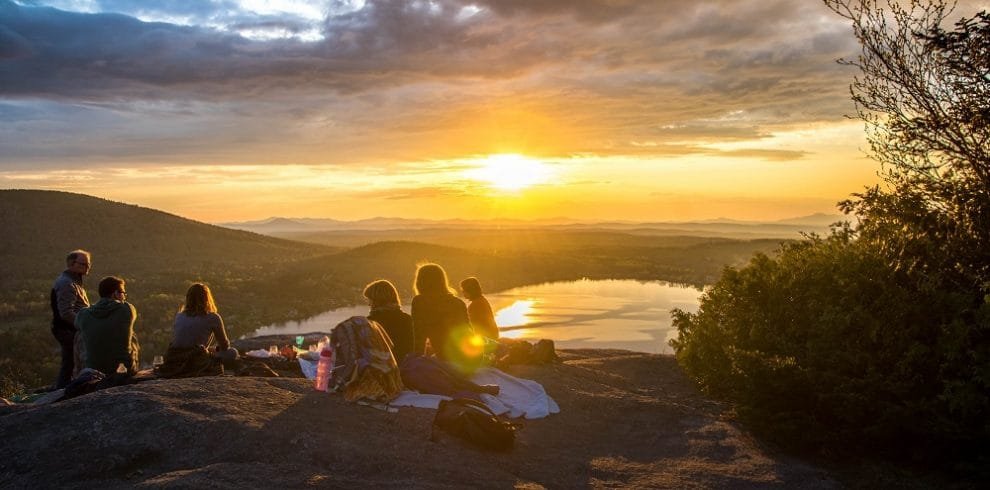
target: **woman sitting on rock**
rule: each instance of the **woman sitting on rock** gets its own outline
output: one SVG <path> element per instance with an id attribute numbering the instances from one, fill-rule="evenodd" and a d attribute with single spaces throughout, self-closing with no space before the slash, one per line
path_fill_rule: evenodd
<path id="1" fill-rule="evenodd" d="M 422 265 L 417 269 L 414 284 L 416 295 L 411 302 L 411 312 L 414 336 L 414 353 L 424 353 L 427 340 L 433 353 L 441 359 L 461 365 L 465 359 L 480 356 L 480 345 L 474 347 L 470 341 L 473 335 L 464 302 L 455 296 L 448 285 L 447 276 L 443 268 L 439 265 L 430 263 Z"/>
<path id="2" fill-rule="evenodd" d="M 407 354 L 413 351 L 413 344 L 414 340 L 412 320 L 411 316 L 401 310 L 401 303 L 395 286 L 387 280 L 377 280 L 367 285 L 363 293 L 369 302 L 370 310 L 367 318 L 376 322 L 381 325 L 392 341 L 392 351 L 397 362 L 401 362 Z"/>
<path id="3" fill-rule="evenodd" d="M 209 287 L 201 283 L 194 283 L 187 291 L 184 305 L 176 315 L 173 326 L 173 338 L 165 357 L 165 363 L 159 370 L 159 375 L 166 377 L 181 377 L 219 374 L 223 371 L 216 361 L 218 359 L 227 365 L 238 358 L 237 350 L 231 347 L 222 319 L 219 314 Z M 210 347 L 216 340 L 215 350 Z"/>

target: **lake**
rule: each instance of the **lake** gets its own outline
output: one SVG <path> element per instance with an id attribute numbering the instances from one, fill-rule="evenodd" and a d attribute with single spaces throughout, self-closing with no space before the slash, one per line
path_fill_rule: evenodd
<path id="1" fill-rule="evenodd" d="M 643 282 L 632 280 L 579 280 L 525 286 L 494 294 L 486 295 L 496 313 L 496 322 L 500 327 L 502 336 L 533 341 L 543 338 L 553 339 L 558 348 L 613 348 L 642 352 L 672 354 L 672 349 L 667 342 L 678 335 L 671 325 L 670 309 L 677 308 L 691 312 L 697 311 L 700 291 L 691 287 L 658 282 Z M 267 326 L 257 330 L 250 336 L 297 334 L 318 331 L 328 331 L 339 322 L 355 315 L 365 315 L 369 311 L 366 305 L 331 310 L 305 320 Z"/>

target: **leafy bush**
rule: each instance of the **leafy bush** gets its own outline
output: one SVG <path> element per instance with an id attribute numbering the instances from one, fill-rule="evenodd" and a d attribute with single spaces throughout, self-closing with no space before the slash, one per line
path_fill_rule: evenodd
<path id="1" fill-rule="evenodd" d="M 861 240 L 846 226 L 827 236 L 784 245 L 778 258 L 757 254 L 745 268 L 727 268 L 720 279 L 704 293 L 698 313 L 673 312 L 680 339 L 672 341 L 679 363 L 709 391 L 737 402 L 739 415 L 759 430 L 787 446 L 853 455 L 879 451 L 891 456 L 919 458 L 940 454 L 949 458 L 981 451 L 989 441 L 990 385 L 990 308 L 982 298 L 952 289 L 935 287 L 891 266 L 868 242 Z"/>
<path id="2" fill-rule="evenodd" d="M 850 21 L 863 51 L 851 64 L 862 71 L 850 87 L 857 114 L 864 122 L 873 157 L 883 166 L 883 183 L 840 203 L 840 209 L 858 218 L 857 228 L 839 227 L 829 236 L 786 245 L 775 260 L 759 254 L 740 270 L 728 269 L 703 298 L 698 313 L 673 312 L 681 338 L 673 343 L 679 362 L 709 390 L 738 402 L 740 415 L 782 443 L 855 456 L 882 450 L 884 454 L 923 460 L 976 463 L 972 468 L 986 476 L 990 430 L 990 243 L 990 109 L 987 102 L 990 91 L 990 16 L 985 11 L 956 22 L 952 31 L 944 30 L 954 3 L 943 0 L 910 1 L 824 0 L 828 7 Z"/>

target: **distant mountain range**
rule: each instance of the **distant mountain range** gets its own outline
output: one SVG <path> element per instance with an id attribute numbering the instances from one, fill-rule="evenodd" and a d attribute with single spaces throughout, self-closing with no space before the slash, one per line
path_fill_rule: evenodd
<path id="1" fill-rule="evenodd" d="M 461 219 L 439 220 L 379 217 L 352 221 L 318 218 L 295 218 L 275 217 L 254 221 L 218 223 L 219 226 L 270 235 L 310 233 L 334 231 L 374 231 L 440 229 L 545 229 L 566 231 L 593 230 L 616 230 L 645 233 L 654 232 L 697 234 L 762 236 L 769 237 L 793 237 L 800 232 L 822 232 L 827 230 L 829 225 L 847 218 L 841 215 L 818 213 L 810 215 L 774 221 L 747 221 L 724 218 L 683 222 L 582 221 L 564 218 L 533 220 L 498 219 L 486 220 L 465 220 Z"/>
<path id="2" fill-rule="evenodd" d="M 496 220 L 468 220 L 458 219 L 440 220 L 381 217 L 350 221 L 322 218 L 296 218 L 272 217 L 261 220 L 237 222 L 216 223 L 220 226 L 251 231 L 265 230 L 269 232 L 290 232 L 344 230 L 385 230 L 439 228 L 489 228 L 502 227 L 525 228 L 572 224 L 576 221 L 562 218 L 529 221 L 508 219 Z"/>

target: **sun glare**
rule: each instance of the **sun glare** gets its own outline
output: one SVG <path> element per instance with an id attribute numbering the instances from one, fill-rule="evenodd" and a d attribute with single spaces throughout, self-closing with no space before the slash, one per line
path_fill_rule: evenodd
<path id="1" fill-rule="evenodd" d="M 517 191 L 546 181 L 550 175 L 549 167 L 541 162 L 516 154 L 495 154 L 476 162 L 477 167 L 466 172 L 467 177 L 487 183 L 495 189 L 510 191 Z"/>
<path id="2" fill-rule="evenodd" d="M 498 310 L 495 314 L 496 324 L 502 327 L 524 326 L 532 322 L 528 315 L 532 314 L 534 309 L 535 301 L 529 300 L 517 300 L 512 305 Z"/>

